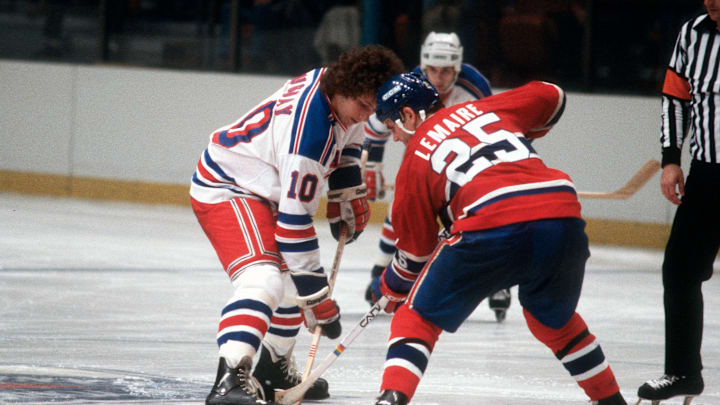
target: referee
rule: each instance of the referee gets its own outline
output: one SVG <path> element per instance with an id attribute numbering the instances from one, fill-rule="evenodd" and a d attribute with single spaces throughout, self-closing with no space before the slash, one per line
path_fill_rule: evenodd
<path id="1" fill-rule="evenodd" d="M 701 347 L 703 327 L 703 309 L 702 282 L 711 278 L 713 263 L 720 245 L 720 136 L 720 0 L 703 0 L 707 12 L 685 23 L 679 33 L 666 74 L 662 92 L 662 160 L 661 191 L 668 200 L 678 206 L 665 252 L 662 271 L 664 292 L 665 328 L 665 369 L 662 377 L 648 381 L 638 389 L 640 399 L 661 400 L 677 396 L 686 396 L 686 404 L 703 390 Z M 686 182 L 680 164 L 681 148 L 688 134 L 692 159 Z"/>

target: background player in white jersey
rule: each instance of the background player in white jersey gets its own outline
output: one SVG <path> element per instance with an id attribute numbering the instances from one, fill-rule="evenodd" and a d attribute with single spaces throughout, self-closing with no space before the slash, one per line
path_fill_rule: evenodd
<path id="1" fill-rule="evenodd" d="M 456 33 L 441 33 L 431 32 L 426 38 L 421 48 L 420 65 L 413 70 L 414 73 L 424 74 L 437 90 L 444 105 L 450 106 L 467 101 L 481 99 L 492 94 L 490 83 L 476 68 L 463 62 L 463 48 Z M 384 182 L 382 171 L 382 162 L 385 144 L 391 135 L 389 130 L 372 115 L 365 128 L 367 138 L 372 142 L 366 172 L 366 183 L 368 187 L 368 199 L 382 198 Z M 371 273 L 371 285 L 390 262 L 395 251 L 394 236 L 390 215 L 385 219 L 379 244 L 379 253 Z M 489 307 L 494 311 L 498 322 L 504 321 L 511 299 L 510 289 L 502 289 L 491 295 L 488 300 Z M 371 301 L 369 285 L 366 291 L 366 300 Z"/>
<path id="2" fill-rule="evenodd" d="M 191 202 L 195 215 L 214 248 L 234 288 L 234 293 L 223 309 L 217 335 L 220 356 L 216 380 L 206 403 L 256 404 L 262 396 L 272 400 L 276 389 L 286 389 L 301 382 L 290 354 L 303 319 L 310 330 L 319 325 L 325 335 L 333 339 L 341 335 L 339 308 L 329 295 L 328 280 L 320 263 L 319 246 L 312 218 L 316 211 L 326 181 L 333 196 L 328 202 L 327 213 L 333 235 L 338 238 L 343 225 L 353 241 L 365 227 L 369 214 L 359 163 L 363 136 L 353 138 L 346 128 L 365 121 L 374 110 L 376 92 L 382 83 L 403 69 L 402 62 L 391 50 L 379 46 L 369 46 L 344 53 L 329 67 L 315 69 L 290 80 L 281 88 L 235 122 L 212 133 L 209 145 L 200 158 L 190 188 Z M 305 396 L 311 400 L 329 397 L 326 380 L 318 380 Z M 262 351 L 253 375 L 249 375 L 254 357 L 262 345 Z"/>
<path id="3" fill-rule="evenodd" d="M 518 296 L 528 326 L 533 335 L 548 347 L 594 403 L 602 405 L 626 405 L 614 376 L 595 337 L 590 333 L 582 317 L 575 311 L 582 287 L 585 263 L 589 255 L 588 242 L 574 185 L 567 174 L 545 166 L 529 142 L 545 135 L 562 115 L 565 102 L 564 92 L 552 83 L 536 82 L 483 99 L 443 108 L 437 93 L 423 75 L 401 74 L 390 79 L 378 92 L 376 114 L 391 129 L 394 139 L 404 142 L 407 147 L 397 178 L 392 220 L 397 237 L 397 250 L 391 264 L 383 273 L 373 295 L 389 299 L 386 311 L 396 311 L 392 320 L 380 396 L 375 405 L 406 405 L 412 398 L 425 370 L 434 347 L 442 331 L 455 332 L 481 301 L 494 291 L 518 284 Z M 439 218 L 448 232 L 448 238 L 438 242 Z"/>

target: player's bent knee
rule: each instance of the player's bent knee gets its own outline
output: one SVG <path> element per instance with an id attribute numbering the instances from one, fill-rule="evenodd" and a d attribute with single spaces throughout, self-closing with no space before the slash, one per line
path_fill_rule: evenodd
<path id="1" fill-rule="evenodd" d="M 266 303 L 274 310 L 281 302 L 284 295 L 285 289 L 280 269 L 274 265 L 266 264 L 259 264 L 247 268 L 233 282 L 235 289 L 235 297 L 256 299 Z"/>
<path id="2" fill-rule="evenodd" d="M 390 337 L 391 345 L 396 339 L 403 338 L 411 338 L 418 339 L 425 343 L 430 351 L 432 350 L 442 330 L 438 327 L 420 316 L 417 312 L 409 308 L 408 305 L 402 305 L 395 314 L 391 323 L 391 332 Z"/>

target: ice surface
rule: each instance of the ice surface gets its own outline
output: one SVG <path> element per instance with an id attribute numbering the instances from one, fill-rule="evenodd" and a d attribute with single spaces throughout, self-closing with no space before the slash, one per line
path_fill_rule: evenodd
<path id="1" fill-rule="evenodd" d="M 220 310 L 232 291 L 221 269 L 213 251 L 189 209 L 172 206 L 157 206 L 26 196 L 0 192 L 0 403 L 202 403 L 212 383 L 217 362 L 215 336 Z M 497 324 L 485 301 L 456 334 L 442 334 L 414 400 L 415 405 L 448 404 L 501 404 L 516 405 L 587 404 L 587 398 L 552 354 L 529 334 L 515 299 L 504 324 Z M 662 254 L 657 251 L 592 246 L 582 297 L 578 309 L 601 344 L 628 401 L 635 401 L 636 388 L 644 381 L 662 374 L 664 335 L 660 270 Z M 324 375 L 330 382 L 331 398 L 317 404 L 371 404 L 379 386 L 390 317 L 380 315 Z M 369 308 L 362 298 L 375 255 L 379 226 L 370 226 L 357 242 L 346 247 L 335 289 L 346 333 Z M 720 404 L 720 283 L 716 277 L 705 284 L 705 335 L 703 345 L 705 392 L 693 405 Z M 325 266 L 331 265 L 336 246 L 323 219 L 317 223 Z M 311 335 L 302 330 L 296 348 L 299 367 L 303 366 Z M 317 363 L 334 347 L 334 342 L 322 339 Z M 663 404 L 681 404 L 680 399 Z"/>

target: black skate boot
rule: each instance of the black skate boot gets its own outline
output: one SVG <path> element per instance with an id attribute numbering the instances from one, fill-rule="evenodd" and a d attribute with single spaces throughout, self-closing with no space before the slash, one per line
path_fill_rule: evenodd
<path id="1" fill-rule="evenodd" d="M 620 392 L 617 393 L 607 398 L 605 398 L 597 401 L 593 401 L 591 405 L 627 405 L 627 403 Z"/>
<path id="2" fill-rule="evenodd" d="M 507 312 L 511 302 L 511 294 L 509 289 L 501 289 L 490 296 L 488 302 L 489 308 L 494 311 L 496 318 L 496 322 L 502 322 L 505 320 Z"/>
<path id="3" fill-rule="evenodd" d="M 683 405 L 689 405 L 693 398 L 701 393 L 704 388 L 704 384 L 701 374 L 692 376 L 684 376 L 664 375 L 660 378 L 650 380 L 638 388 L 638 395 L 639 399 L 637 403 L 638 405 L 642 399 L 650 400 L 652 405 L 656 405 L 660 404 L 660 400 L 668 399 L 677 396 L 685 396 Z"/>
<path id="4" fill-rule="evenodd" d="M 216 380 L 210 393 L 206 399 L 206 404 L 219 404 L 250 405 L 269 404 L 264 399 L 262 391 L 259 384 L 254 378 L 249 375 L 252 364 L 252 359 L 246 356 L 241 361 L 237 368 L 231 368 L 226 364 L 226 360 L 221 357 L 219 362 Z"/>
<path id="5" fill-rule="evenodd" d="M 275 389 L 284 390 L 299 384 L 302 380 L 302 374 L 297 371 L 294 356 L 292 356 L 292 347 L 285 356 L 278 356 L 270 346 L 263 342 L 261 346 L 261 354 L 253 375 L 261 385 L 267 400 L 274 400 L 274 393 Z M 318 378 L 304 395 L 304 399 L 311 400 L 319 400 L 329 398 L 328 385 L 326 380 L 322 378 Z"/>
<path id="6" fill-rule="evenodd" d="M 409 401 L 407 396 L 401 392 L 393 390 L 384 390 L 381 394 L 377 399 L 375 405 L 407 405 Z"/>
<path id="7" fill-rule="evenodd" d="M 372 268 L 371 275 L 371 280 L 366 289 L 365 295 L 365 299 L 372 307 L 373 303 L 371 290 L 371 286 L 373 282 L 373 281 L 381 275 L 385 268 L 386 267 L 378 266 L 380 265 L 376 265 Z"/>

